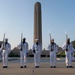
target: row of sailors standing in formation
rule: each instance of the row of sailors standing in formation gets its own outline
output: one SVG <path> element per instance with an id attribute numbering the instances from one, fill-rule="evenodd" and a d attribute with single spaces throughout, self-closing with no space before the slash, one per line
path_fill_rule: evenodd
<path id="1" fill-rule="evenodd" d="M 75 51 L 73 47 L 72 43 L 70 43 L 70 39 L 69 38 L 65 41 L 67 42 L 62 46 L 62 48 L 65 52 L 66 58 L 65 60 L 67 69 L 68 68 L 73 68 L 72 63 L 72 55 L 74 52 Z M 23 41 L 17 46 L 20 51 L 20 66 L 21 64 L 20 68 L 26 68 L 26 62 L 27 64 L 26 60 L 26 57 L 28 53 L 28 43 L 26 42 L 26 38 L 23 38 Z M 50 64 L 51 68 L 56 68 L 56 55 L 58 51 L 58 47 L 56 43 L 55 44 L 54 39 L 51 39 L 51 42 L 48 46 L 48 50 L 50 53 Z M 40 57 L 42 50 L 42 46 L 39 42 L 39 39 L 35 39 L 36 42 L 35 42 L 33 46 L 32 51 L 34 55 L 34 60 L 35 68 L 39 68 L 40 62 Z M 5 48 L 1 47 L 0 48 L 0 52 L 2 52 L 3 67 L 3 68 L 7 68 L 8 66 L 8 54 L 9 54 L 11 50 L 11 46 L 8 42 L 8 39 L 5 39 Z"/>

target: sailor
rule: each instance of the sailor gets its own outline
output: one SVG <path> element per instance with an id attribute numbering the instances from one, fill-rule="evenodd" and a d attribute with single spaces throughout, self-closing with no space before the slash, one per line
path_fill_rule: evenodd
<path id="1" fill-rule="evenodd" d="M 58 47 L 54 41 L 54 39 L 52 39 L 49 41 L 52 43 L 48 45 L 48 49 L 50 52 L 50 64 L 51 68 L 56 68 L 56 56 L 58 49 Z"/>
<path id="2" fill-rule="evenodd" d="M 40 62 L 40 58 L 42 49 L 42 45 L 39 43 L 39 39 L 35 39 L 35 42 L 32 49 L 33 50 L 34 58 L 35 68 L 39 68 Z"/>
<path id="3" fill-rule="evenodd" d="M 72 63 L 72 55 L 74 48 L 73 50 L 73 46 L 71 42 L 70 43 L 70 39 L 69 37 L 66 41 L 66 43 L 62 46 L 64 47 L 62 47 L 65 52 L 66 57 L 65 61 L 67 69 L 68 68 L 73 68 Z"/>
<path id="4" fill-rule="evenodd" d="M 11 46 L 8 42 L 8 38 L 6 38 L 4 44 L 2 46 L 2 56 L 3 64 L 3 68 L 7 68 L 8 66 L 8 56 L 11 50 Z"/>
<path id="5" fill-rule="evenodd" d="M 26 59 L 28 52 L 28 43 L 26 42 L 26 38 L 23 38 L 23 42 L 21 42 L 18 46 L 19 51 L 20 49 L 20 66 L 21 64 L 20 68 L 24 68 L 22 67 L 26 68 L 26 63 L 27 63 Z"/>

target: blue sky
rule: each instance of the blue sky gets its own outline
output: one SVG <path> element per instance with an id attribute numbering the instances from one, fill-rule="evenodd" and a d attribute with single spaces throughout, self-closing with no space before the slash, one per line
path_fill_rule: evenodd
<path id="1" fill-rule="evenodd" d="M 72 40 L 70 41 L 75 40 L 75 0 L 0 0 L 0 40 L 3 40 L 3 34 L 6 33 L 6 37 L 9 38 L 9 42 L 11 43 L 12 48 L 13 48 L 19 44 L 20 42 L 21 37 L 21 33 L 23 33 L 23 36 L 27 38 L 27 42 L 29 43 L 29 48 L 32 48 L 33 42 L 33 33 L 34 17 L 34 6 L 35 2 L 39 1 L 41 3 L 42 9 L 42 30 L 43 44 L 43 48 L 47 48 L 47 47 L 49 43 L 49 33 L 53 34 L 52 35 L 52 38 L 54 38 L 56 43 L 60 46 L 62 46 L 65 41 L 65 30 L 67 31 L 68 35 L 71 39 Z"/>

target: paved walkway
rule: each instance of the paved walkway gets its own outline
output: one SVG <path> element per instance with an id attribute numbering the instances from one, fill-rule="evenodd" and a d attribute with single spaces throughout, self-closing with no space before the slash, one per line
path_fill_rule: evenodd
<path id="1" fill-rule="evenodd" d="M 40 64 L 40 68 L 34 68 L 34 63 L 30 63 L 30 61 L 27 65 L 27 68 L 22 68 L 24 69 L 20 68 L 20 66 L 19 62 L 13 62 L 9 61 L 9 68 L 5 69 L 7 68 L 3 69 L 5 68 L 2 68 L 2 62 L 0 62 L 0 75 L 75 75 L 75 62 L 73 62 L 73 64 L 74 68 L 65 68 L 65 63 L 63 62 L 57 62 L 57 68 L 50 68 L 50 66 L 48 62 L 43 62 Z"/>

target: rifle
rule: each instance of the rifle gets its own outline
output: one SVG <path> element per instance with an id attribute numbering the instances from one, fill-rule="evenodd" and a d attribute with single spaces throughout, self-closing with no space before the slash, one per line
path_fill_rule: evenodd
<path id="1" fill-rule="evenodd" d="M 22 50 L 22 46 L 23 34 L 21 32 L 21 52 Z"/>
<path id="2" fill-rule="evenodd" d="M 66 31 L 65 32 L 66 40 L 67 42 L 68 36 L 68 35 Z M 68 46 L 67 44 L 66 51 L 68 51 Z"/>
<path id="3" fill-rule="evenodd" d="M 68 39 L 68 35 L 66 31 L 65 30 L 66 41 Z"/>
<path id="4" fill-rule="evenodd" d="M 5 34 L 4 32 L 3 41 L 3 50 L 5 50 Z"/>
<path id="5" fill-rule="evenodd" d="M 51 45 L 51 41 L 52 37 L 51 39 L 51 34 L 49 34 L 50 38 L 50 43 Z M 52 49 L 52 44 L 51 46 L 51 51 Z"/>
<path id="6" fill-rule="evenodd" d="M 51 42 L 51 34 L 49 34 L 50 38 L 50 44 Z"/>

